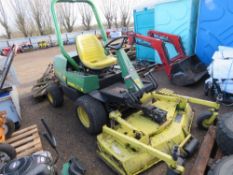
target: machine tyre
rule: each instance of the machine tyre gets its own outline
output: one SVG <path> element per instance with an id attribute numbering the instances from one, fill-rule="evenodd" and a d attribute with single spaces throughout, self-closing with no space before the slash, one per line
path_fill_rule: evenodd
<path id="1" fill-rule="evenodd" d="M 93 134 L 93 135 L 98 134 L 101 132 L 103 125 L 107 123 L 107 113 L 102 103 L 98 101 L 90 96 L 86 95 L 84 95 L 76 100 L 75 105 L 75 112 L 78 118 L 83 126 L 87 131 L 88 133 Z"/>
<path id="2" fill-rule="evenodd" d="M 222 150 L 223 154 L 228 155 L 233 154 L 233 129 L 232 125 L 233 121 L 233 113 L 225 113 L 219 120 L 217 126 L 217 131 L 216 140 L 219 147 Z"/>
<path id="3" fill-rule="evenodd" d="M 10 119 L 6 119 L 6 121 L 3 127 L 4 127 L 5 131 L 5 136 L 6 138 L 10 138 L 12 134 L 15 130 L 15 126 L 14 122 Z"/>
<path id="4" fill-rule="evenodd" d="M 192 139 L 186 146 L 185 144 L 184 150 L 186 154 L 186 158 L 188 158 L 192 157 L 192 156 L 196 151 L 198 148 L 200 143 L 199 143 L 198 139 L 194 138 L 192 138 Z"/>
<path id="5" fill-rule="evenodd" d="M 233 168 L 232 170 L 233 162 L 233 156 L 228 156 L 230 157 L 225 157 L 220 160 L 219 160 L 212 166 L 210 170 L 209 170 L 207 175 L 222 175 L 233 174 Z"/>
<path id="6" fill-rule="evenodd" d="M 206 119 L 207 120 L 213 115 L 212 112 L 208 111 L 204 112 L 198 116 L 197 121 L 197 125 L 199 129 L 204 130 L 208 130 L 209 126 L 206 124 L 205 123 Z"/>
<path id="7" fill-rule="evenodd" d="M 174 170 L 175 169 L 168 168 L 166 174 L 167 175 L 181 175 L 181 174 Z"/>
<path id="8" fill-rule="evenodd" d="M 54 84 L 50 85 L 47 89 L 47 97 L 49 102 L 52 106 L 56 108 L 56 107 L 60 107 L 62 106 L 64 101 L 63 94 L 61 90 L 58 85 Z"/>
<path id="9" fill-rule="evenodd" d="M 3 143 L 1 144 L 0 145 L 0 158 L 1 162 L 5 162 L 6 163 L 15 158 L 16 156 L 16 152 L 14 148 L 10 145 L 8 144 Z"/>

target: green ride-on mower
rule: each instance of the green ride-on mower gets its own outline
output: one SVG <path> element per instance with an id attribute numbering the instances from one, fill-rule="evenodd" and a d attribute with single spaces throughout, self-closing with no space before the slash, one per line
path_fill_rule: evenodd
<path id="1" fill-rule="evenodd" d="M 51 84 L 47 89 L 47 96 L 50 103 L 55 107 L 60 107 L 63 103 L 63 93 L 75 101 L 75 112 L 81 123 L 90 134 L 97 134 L 98 154 L 104 161 L 120 174 L 137 174 L 144 171 L 158 162 L 163 161 L 168 165 L 169 169 L 168 174 L 182 174 L 184 170 L 183 162 L 186 157 L 191 156 L 198 146 L 198 141 L 191 135 L 190 131 L 194 115 L 190 103 L 202 105 L 209 107 L 209 111 L 198 118 L 198 125 L 202 128 L 208 128 L 215 120 L 218 114 L 219 104 L 195 98 L 178 95 L 171 91 L 164 89 L 159 91 L 155 91 L 158 85 L 150 70 L 141 78 L 122 47 L 127 37 L 119 37 L 109 42 L 95 6 L 91 0 L 52 0 L 51 9 L 52 14 L 59 46 L 62 54 L 55 57 L 53 65 L 56 78 L 58 83 Z M 99 41 L 95 35 L 83 35 L 77 36 L 76 43 L 77 52 L 67 53 L 64 48 L 60 30 L 56 15 L 55 6 L 57 2 L 65 2 L 72 3 L 76 2 L 89 4 L 93 11 L 103 39 L 103 44 Z M 111 55 L 109 50 L 115 50 L 116 56 Z M 121 41 L 119 45 L 112 45 L 116 40 Z"/>
<path id="2" fill-rule="evenodd" d="M 49 102 L 55 107 L 60 107 L 63 103 L 63 94 L 65 94 L 73 100 L 75 101 L 75 111 L 82 124 L 87 130 L 89 133 L 94 134 L 100 133 L 103 125 L 107 123 L 108 117 L 108 113 L 114 109 L 125 108 L 126 105 L 135 100 L 140 99 L 145 92 L 149 92 L 156 88 L 156 84 L 150 72 L 147 76 L 149 80 L 141 80 L 137 72 L 122 47 L 128 37 L 120 37 L 108 42 L 107 36 L 99 17 L 97 10 L 92 1 L 88 0 L 52 0 L 51 9 L 55 27 L 58 43 L 62 54 L 55 57 L 53 64 L 55 76 L 58 80 L 58 83 L 52 83 L 47 89 L 47 95 Z M 92 8 L 103 39 L 104 47 L 95 35 L 79 35 L 76 39 L 76 46 L 77 52 L 67 53 L 64 48 L 60 30 L 55 9 L 55 4 L 58 2 L 67 2 L 71 3 L 76 2 L 89 4 Z M 109 50 L 116 50 L 116 57 L 109 53 Z M 117 40 L 121 43 L 118 45 L 112 44 Z"/>

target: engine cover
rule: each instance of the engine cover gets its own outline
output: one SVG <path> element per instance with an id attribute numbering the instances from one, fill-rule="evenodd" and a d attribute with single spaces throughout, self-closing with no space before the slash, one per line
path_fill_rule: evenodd
<path id="1" fill-rule="evenodd" d="M 42 153 L 35 154 L 31 156 L 28 156 L 13 160 L 7 164 L 3 166 L 3 167 L 1 170 L 1 174 L 8 175 L 55 175 L 55 171 L 53 166 L 53 162 L 51 156 L 52 155 L 48 152 L 40 152 Z"/>

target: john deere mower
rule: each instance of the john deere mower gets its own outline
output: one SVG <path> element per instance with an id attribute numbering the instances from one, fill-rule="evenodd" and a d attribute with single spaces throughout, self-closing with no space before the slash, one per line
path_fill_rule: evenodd
<path id="1" fill-rule="evenodd" d="M 65 94 L 73 100 L 75 101 L 75 112 L 83 126 L 86 128 L 89 133 L 94 134 L 100 133 L 103 125 L 107 123 L 109 112 L 115 109 L 124 108 L 133 101 L 140 99 L 145 92 L 149 92 L 156 88 L 157 85 L 151 73 L 146 74 L 149 80 L 141 80 L 137 72 L 122 47 L 128 37 L 118 37 L 111 41 L 108 41 L 105 31 L 101 22 L 95 6 L 91 0 L 52 0 L 51 9 L 52 14 L 59 46 L 62 54 L 58 56 L 56 56 L 53 63 L 55 76 L 58 80 L 58 83 L 52 83 L 47 89 L 47 95 L 49 102 L 55 107 L 60 107 L 63 103 L 63 94 Z M 67 2 L 71 3 L 76 2 L 89 4 L 93 11 L 103 39 L 103 44 L 97 38 L 95 35 L 79 35 L 76 39 L 76 46 L 77 52 L 67 53 L 64 47 L 58 22 L 55 7 L 56 2 Z M 108 50 L 116 50 L 116 57 L 110 54 Z M 116 41 L 121 41 L 118 45 L 112 44 Z"/>
<path id="2" fill-rule="evenodd" d="M 62 54 L 54 58 L 54 71 L 59 83 L 52 83 L 47 89 L 47 96 L 51 104 L 55 107 L 61 106 L 63 102 L 63 93 L 75 101 L 75 111 L 81 123 L 89 133 L 94 134 L 102 132 L 98 137 L 98 152 L 101 158 L 116 171 L 121 174 L 137 174 L 145 170 L 155 164 L 161 161 L 166 162 L 170 169 L 169 173 L 178 174 L 182 174 L 184 171 L 183 163 L 184 158 L 191 155 L 197 147 L 198 141 L 190 135 L 190 130 L 194 114 L 189 103 L 193 103 L 203 105 L 210 108 L 209 112 L 199 118 L 198 123 L 202 128 L 206 128 L 213 123 L 218 114 L 219 105 L 215 103 L 194 98 L 177 95 L 173 92 L 169 90 L 154 91 L 158 85 L 151 71 L 147 72 L 142 79 L 131 63 L 127 55 L 122 47 L 127 37 L 118 37 L 109 42 L 94 4 L 91 0 L 52 0 L 51 9 L 59 46 Z M 64 48 L 54 5 L 58 2 L 67 2 L 71 3 L 76 2 L 89 4 L 93 11 L 103 39 L 103 44 L 99 41 L 95 35 L 81 35 L 76 37 L 76 44 L 77 52 L 67 53 Z M 110 54 L 109 50 L 115 50 L 116 57 Z M 116 40 L 121 41 L 119 45 L 112 45 Z"/>

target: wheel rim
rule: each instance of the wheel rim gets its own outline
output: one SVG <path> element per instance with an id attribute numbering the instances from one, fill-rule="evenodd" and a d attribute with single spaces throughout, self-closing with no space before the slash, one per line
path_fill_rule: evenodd
<path id="1" fill-rule="evenodd" d="M 0 152 L 0 162 L 2 163 L 6 163 L 10 161 L 11 160 L 10 156 L 6 153 L 4 152 Z"/>
<path id="2" fill-rule="evenodd" d="M 90 126 L 90 120 L 87 113 L 83 107 L 79 106 L 77 109 L 77 113 L 80 120 L 84 127 L 89 128 Z"/>
<path id="3" fill-rule="evenodd" d="M 52 104 L 53 104 L 53 99 L 51 94 L 49 93 L 47 94 L 49 102 Z"/>

